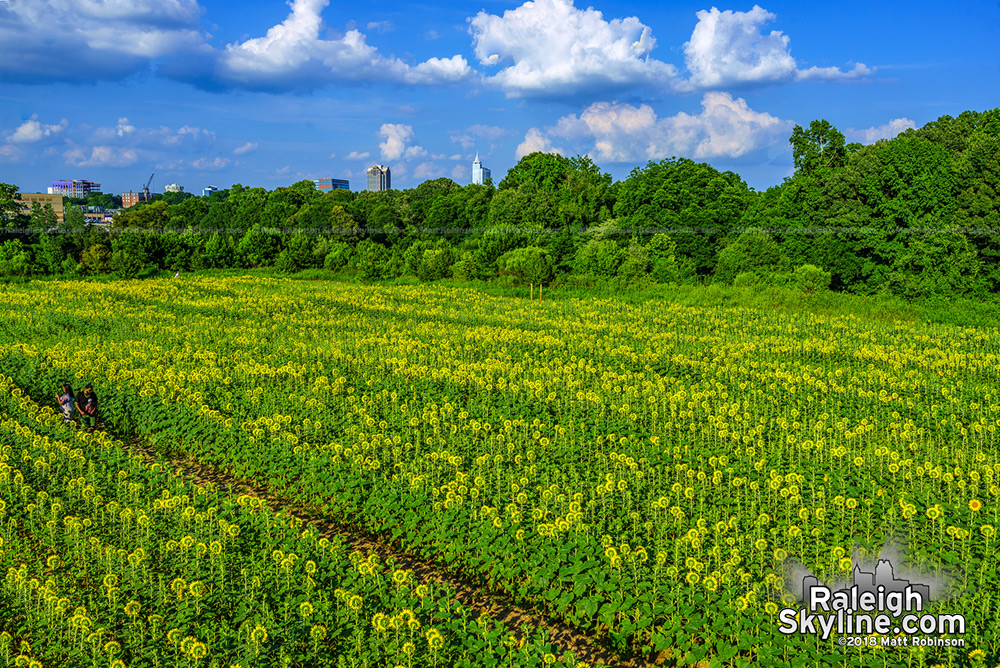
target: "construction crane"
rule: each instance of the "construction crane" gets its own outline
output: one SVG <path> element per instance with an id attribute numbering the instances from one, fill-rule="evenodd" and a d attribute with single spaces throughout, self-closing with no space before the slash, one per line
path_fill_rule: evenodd
<path id="1" fill-rule="evenodd" d="M 142 194 L 145 202 L 150 202 L 150 194 L 149 187 L 153 179 L 155 173 L 151 173 L 150 177 L 145 185 L 142 190 Z"/>

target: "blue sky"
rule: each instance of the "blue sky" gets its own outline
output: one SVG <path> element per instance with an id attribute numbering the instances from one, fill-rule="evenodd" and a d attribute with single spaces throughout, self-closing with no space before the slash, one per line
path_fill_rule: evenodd
<path id="1" fill-rule="evenodd" d="M 587 5 L 565 0 L 481 4 L 246 0 L 238 4 L 213 0 L 0 0 L 0 181 L 18 184 L 23 191 L 44 191 L 51 180 L 78 178 L 101 182 L 106 193 L 139 189 L 154 171 L 153 191 L 175 182 L 192 191 L 238 183 L 275 188 L 305 178 L 349 178 L 354 191 L 364 188 L 364 169 L 375 162 L 392 167 L 394 187 L 406 188 L 441 175 L 467 185 L 476 151 L 498 181 L 520 156 L 535 149 L 587 155 L 618 180 L 649 160 L 683 156 L 735 171 L 758 191 L 779 183 L 793 168 L 787 139 L 793 126 L 825 117 L 854 141 L 871 142 L 943 116 L 1000 105 L 1000 3 L 849 2 L 832 5 L 765 0 L 762 5 L 610 1 Z"/>

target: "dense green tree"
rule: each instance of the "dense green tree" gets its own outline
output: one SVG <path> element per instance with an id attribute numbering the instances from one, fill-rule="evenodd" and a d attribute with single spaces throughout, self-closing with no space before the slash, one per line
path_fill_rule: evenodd
<path id="1" fill-rule="evenodd" d="M 781 253 L 778 245 L 769 233 L 755 229 L 749 229 L 720 251 L 714 279 L 724 283 L 731 284 L 737 275 L 743 273 L 767 274 L 775 270 L 781 265 Z"/>
<path id="2" fill-rule="evenodd" d="M 215 232 L 207 239 L 203 252 L 203 260 L 206 267 L 211 268 L 228 268 L 238 266 L 238 259 L 236 253 L 235 244 L 232 237 Z"/>
<path id="3" fill-rule="evenodd" d="M 676 281 L 678 277 L 678 269 L 676 259 L 676 245 L 669 234 L 658 234 L 652 236 L 647 246 L 649 257 L 651 278 L 660 283 L 670 283 Z"/>
<path id="4" fill-rule="evenodd" d="M 135 278 L 144 267 L 143 262 L 138 258 L 126 250 L 116 250 L 112 252 L 109 265 L 112 272 L 118 277 L 124 279 Z"/>
<path id="5" fill-rule="evenodd" d="M 163 200 L 150 203 L 141 203 L 117 213 L 114 217 L 112 223 L 112 230 L 118 230 L 132 228 L 151 230 L 162 230 L 170 228 L 170 206 Z"/>
<path id="6" fill-rule="evenodd" d="M 0 221 L 17 219 L 21 215 L 22 207 L 21 198 L 16 185 L 5 183 L 0 183 Z"/>
<path id="7" fill-rule="evenodd" d="M 0 276 L 28 276 L 31 272 L 31 261 L 30 254 L 27 247 L 18 239 L 11 239 L 0 245 Z"/>
<path id="8" fill-rule="evenodd" d="M 618 185 L 614 212 L 621 227 L 650 234 L 670 232 L 674 241 L 679 268 L 684 275 L 711 273 L 715 265 L 715 255 L 722 240 L 741 219 L 754 196 L 745 183 L 733 172 L 719 172 L 707 164 L 673 158 L 657 162 L 650 162 L 643 168 L 635 168 L 626 180 Z"/>
<path id="9" fill-rule="evenodd" d="M 240 265 L 245 268 L 257 268 L 271 265 L 282 249 L 282 238 L 280 234 L 262 229 L 260 226 L 255 226 L 245 232 L 236 245 L 236 256 Z"/>
<path id="10" fill-rule="evenodd" d="M 622 265 L 626 258 L 626 252 L 622 245 L 618 222 L 614 220 L 608 220 L 590 229 L 585 236 L 586 240 L 577 250 L 573 264 L 573 268 L 576 273 L 608 279 L 617 276 Z"/>
<path id="11" fill-rule="evenodd" d="M 643 280 L 648 274 L 651 267 L 650 252 L 634 237 L 629 244 L 622 249 L 622 260 L 617 273 L 618 278 L 624 283 L 633 283 Z"/>
<path id="12" fill-rule="evenodd" d="M 798 125 L 794 126 L 789 142 L 792 146 L 795 170 L 808 174 L 818 174 L 826 170 L 837 169 L 845 164 L 847 156 L 844 135 L 824 119 L 812 121 L 806 130 Z"/>
<path id="13" fill-rule="evenodd" d="M 62 244 L 66 251 L 67 255 L 78 261 L 82 252 L 87 246 L 87 239 L 90 229 L 85 220 L 83 212 L 79 207 L 72 206 L 64 210 L 64 221 L 59 228 L 59 232 L 63 240 Z"/>
<path id="14" fill-rule="evenodd" d="M 348 266 L 351 261 L 351 257 L 354 251 L 352 246 L 342 241 L 332 240 L 329 245 L 329 251 L 324 259 L 323 266 L 329 270 L 338 271 Z"/>
<path id="15" fill-rule="evenodd" d="M 315 260 L 323 258 L 316 258 L 313 253 L 315 236 L 296 232 L 288 237 L 287 246 L 278 256 L 276 266 L 281 270 L 287 272 L 293 272 L 312 267 L 320 266 Z"/>
<path id="16" fill-rule="evenodd" d="M 506 175 L 499 185 L 500 192 L 508 190 L 525 190 L 547 194 L 552 210 L 549 226 L 564 225 L 580 227 L 589 225 L 610 214 L 613 204 L 610 175 L 603 174 L 586 155 L 568 158 L 556 154 L 536 152 L 523 157 Z"/>
<path id="17" fill-rule="evenodd" d="M 486 228 L 491 200 L 496 191 L 493 187 L 485 185 L 470 185 L 463 189 L 465 197 L 464 202 L 463 217 L 468 223 L 469 227 L 475 230 L 482 230 Z"/>
<path id="18" fill-rule="evenodd" d="M 29 228 L 36 231 L 40 232 L 48 230 L 54 230 L 58 225 L 58 217 L 50 203 L 33 202 L 30 210 L 29 219 Z"/>
<path id="19" fill-rule="evenodd" d="M 498 263 L 502 273 L 512 276 L 522 284 L 530 284 L 541 285 L 550 281 L 553 276 L 553 270 L 552 263 L 545 249 L 535 246 L 529 246 L 509 251 L 499 258 Z"/>
<path id="20" fill-rule="evenodd" d="M 793 277 L 795 284 L 803 294 L 813 294 L 828 289 L 831 281 L 831 274 L 819 267 L 809 264 L 800 265 L 794 272 Z"/>
<path id="21" fill-rule="evenodd" d="M 308 180 L 301 180 L 292 184 L 290 189 L 295 191 L 301 195 L 303 202 L 308 202 L 315 198 L 319 197 L 322 193 L 318 191 L 315 181 L 306 179 Z"/>
<path id="22" fill-rule="evenodd" d="M 982 125 L 965 144 L 965 150 L 955 163 L 956 191 L 950 227 L 963 230 L 980 259 L 982 279 L 986 288 L 991 292 L 1000 292 L 1000 110 L 997 110 L 996 130 L 987 124 Z"/>
<path id="23" fill-rule="evenodd" d="M 400 275 L 403 270 L 404 262 L 400 252 L 393 253 L 384 246 L 369 239 L 365 239 L 358 243 L 356 250 L 351 259 L 360 276 L 369 280 L 374 280 L 394 278 Z"/>
<path id="24" fill-rule="evenodd" d="M 39 234 L 37 243 L 34 247 L 34 253 L 35 261 L 42 273 L 55 275 L 61 272 L 63 263 L 68 256 L 64 235 L 48 232 Z"/>
<path id="25" fill-rule="evenodd" d="M 307 200 L 301 191 L 293 188 L 279 188 L 268 194 L 266 203 L 260 217 L 261 225 L 266 228 L 282 229 L 290 226 L 292 217 L 304 206 Z"/>
<path id="26" fill-rule="evenodd" d="M 158 239 L 146 234 L 126 230 L 116 234 L 111 238 L 112 270 L 121 277 L 126 278 L 130 276 L 122 276 L 115 264 L 115 257 L 118 256 L 120 268 L 129 268 L 126 272 L 130 270 L 133 265 L 137 265 L 133 276 L 146 267 L 154 263 L 154 255 L 157 251 L 157 245 Z"/>
<path id="27" fill-rule="evenodd" d="M 517 189 L 529 183 L 537 189 L 551 193 L 557 192 L 565 181 L 571 168 L 569 159 L 561 155 L 550 153 L 534 152 L 521 158 L 516 165 L 509 170 L 499 184 L 498 189 L 502 191 L 510 189 Z"/>
<path id="28" fill-rule="evenodd" d="M 230 189 L 230 193 L 226 201 L 227 217 L 219 227 L 223 228 L 236 229 L 245 231 L 262 224 L 264 209 L 269 199 L 269 193 L 262 187 L 245 188 L 240 184 L 236 184 Z M 279 208 L 277 202 L 272 213 Z"/>
<path id="29" fill-rule="evenodd" d="M 110 270 L 111 252 L 103 243 L 91 245 L 82 253 L 80 263 L 84 272 L 90 275 L 104 274 Z"/>
<path id="30" fill-rule="evenodd" d="M 980 264 L 975 250 L 964 235 L 958 232 L 934 232 L 914 234 L 905 251 L 896 258 L 888 282 L 888 287 L 896 294 L 909 299 L 934 297 L 939 298 L 967 296 L 981 296 L 982 283 L 979 277 Z"/>

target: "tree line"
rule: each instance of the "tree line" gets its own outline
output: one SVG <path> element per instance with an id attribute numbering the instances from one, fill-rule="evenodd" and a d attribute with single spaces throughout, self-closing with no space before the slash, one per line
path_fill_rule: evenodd
<path id="1" fill-rule="evenodd" d="M 827 288 L 865 294 L 886 291 L 909 298 L 933 295 L 987 297 L 1000 290 L 1000 109 L 942 117 L 922 127 L 870 145 L 847 143 L 843 134 L 824 119 L 793 128 L 790 140 L 796 172 L 781 184 L 756 193 L 736 174 L 680 157 L 650 162 L 616 183 L 588 158 L 536 153 L 523 157 L 498 184 L 460 186 L 448 179 L 432 179 L 410 189 L 379 192 L 317 191 L 311 180 L 272 190 L 236 185 L 203 198 L 179 193 L 134 206 L 117 214 L 110 231 L 86 227 L 79 207 L 68 206 L 61 226 L 41 207 L 22 217 L 11 185 L 0 187 L 0 214 L 30 233 L 6 236 L 0 250 L 0 275 L 57 274 L 71 276 L 112 272 L 129 278 L 149 267 L 178 269 L 274 267 L 287 273 L 315 267 L 354 273 L 366 279 L 387 279 L 409 274 L 428 281 L 447 277 L 541 283 L 719 282 L 729 284 L 794 284 L 806 290 Z"/>

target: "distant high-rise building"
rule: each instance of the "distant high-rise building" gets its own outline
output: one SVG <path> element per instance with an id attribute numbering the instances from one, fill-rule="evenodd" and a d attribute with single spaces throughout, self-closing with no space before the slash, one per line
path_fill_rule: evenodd
<path id="1" fill-rule="evenodd" d="M 321 178 L 315 180 L 318 192 L 328 192 L 339 189 L 346 190 L 350 190 L 349 181 L 345 179 Z"/>
<path id="2" fill-rule="evenodd" d="M 208 197 L 213 193 L 218 191 L 218 187 L 212 185 L 205 187 L 202 191 L 202 197 Z"/>
<path id="3" fill-rule="evenodd" d="M 87 197 L 91 194 L 101 194 L 101 185 L 96 183 L 85 180 L 60 180 L 58 181 L 52 181 L 51 185 L 48 189 L 48 194 L 58 194 L 68 197 L 79 198 L 83 198 Z"/>
<path id="4" fill-rule="evenodd" d="M 391 175 L 389 167 L 380 165 L 374 165 L 367 170 L 367 189 L 370 191 L 382 191 L 391 189 Z"/>
<path id="5" fill-rule="evenodd" d="M 164 192 L 173 192 L 175 193 L 180 192 L 184 192 L 184 186 L 175 183 L 173 184 L 169 184 L 164 187 Z"/>
<path id="6" fill-rule="evenodd" d="M 477 152 L 472 168 L 472 183 L 478 185 L 483 185 L 486 181 L 491 179 L 491 172 L 488 168 L 484 168 L 481 163 Z"/>

